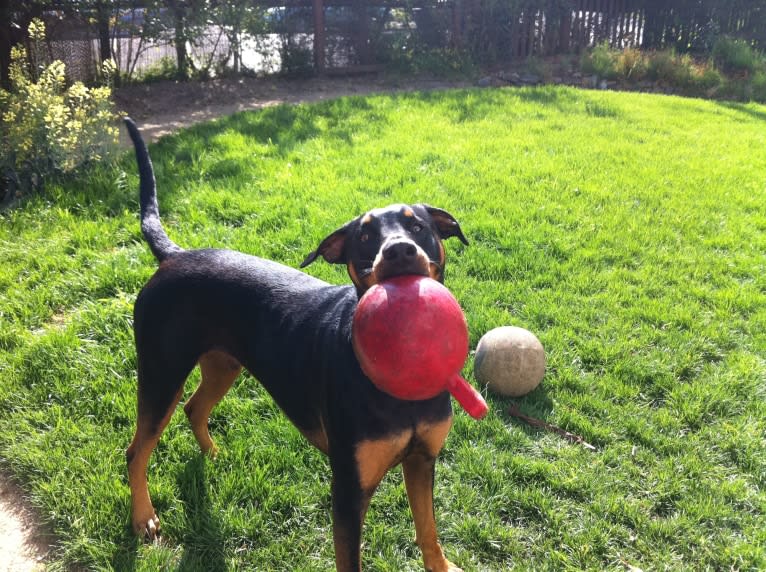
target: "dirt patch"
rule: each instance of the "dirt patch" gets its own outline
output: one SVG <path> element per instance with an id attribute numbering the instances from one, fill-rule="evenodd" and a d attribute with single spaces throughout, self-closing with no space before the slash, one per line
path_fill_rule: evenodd
<path id="1" fill-rule="evenodd" d="M 189 125 L 240 111 L 258 109 L 284 103 L 299 103 L 319 101 L 350 95 L 434 90 L 469 86 L 467 81 L 451 81 L 422 78 L 400 79 L 372 75 L 353 77 L 293 79 L 267 78 L 239 78 L 221 79 L 204 82 L 178 82 L 166 81 L 149 84 L 127 86 L 115 90 L 114 95 L 118 111 L 132 117 L 139 125 L 145 138 L 151 141 Z M 128 145 L 127 135 L 122 143 Z"/>
<path id="2" fill-rule="evenodd" d="M 25 499 L 22 491 L 5 476 L 0 475 L 0 572 L 35 572 L 44 570 L 44 563 L 51 548 L 51 535 L 41 529 L 39 525 L 40 519 L 31 506 Z"/>

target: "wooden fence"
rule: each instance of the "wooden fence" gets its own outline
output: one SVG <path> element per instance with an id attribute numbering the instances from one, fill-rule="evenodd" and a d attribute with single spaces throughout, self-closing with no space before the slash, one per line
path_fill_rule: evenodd
<path id="1" fill-rule="evenodd" d="M 626 0 L 575 0 L 567 11 L 549 12 L 538 10 L 523 10 L 514 21 L 509 33 L 513 39 L 510 56 L 516 58 L 537 55 L 578 52 L 602 42 L 608 42 L 610 46 L 620 48 L 641 46 L 644 19 L 643 12 L 634 5 L 637 3 Z"/>
<path id="2" fill-rule="evenodd" d="M 725 3 L 712 0 L 594 0 L 498 2 L 494 0 L 455 0 L 456 17 L 454 31 L 458 44 L 470 46 L 479 60 L 490 58 L 522 58 L 534 55 L 544 56 L 560 53 L 576 53 L 605 41 L 613 48 L 638 47 L 645 49 L 674 48 L 682 52 L 702 52 L 710 49 L 715 38 L 723 34 L 743 38 L 756 47 L 766 47 L 766 1 L 731 0 Z"/>
<path id="3" fill-rule="evenodd" d="M 756 47 L 766 47 L 766 1 L 762 0 L 487 0 L 252 0 L 255 5 L 298 15 L 304 27 L 300 32 L 303 49 L 310 50 L 309 61 L 315 71 L 330 71 L 338 67 L 373 67 L 391 60 L 391 37 L 409 36 L 401 45 L 426 47 L 432 50 L 461 49 L 481 64 L 502 63 L 511 59 L 566 53 L 576 53 L 603 42 L 617 48 L 634 47 L 657 49 L 672 47 L 680 51 L 706 51 L 721 33 L 745 38 Z M 68 68 L 84 78 L 92 77 L 103 47 L 103 31 L 93 24 L 93 18 L 78 17 L 78 12 L 64 12 L 62 0 L 51 0 L 50 11 L 41 3 L 30 3 L 42 14 L 68 14 L 51 29 L 50 45 L 73 56 L 66 61 Z M 0 31 L 8 29 L 0 35 L 0 63 L 6 78 L 12 31 L 15 35 L 26 26 L 19 12 L 13 12 L 13 22 L 0 22 Z M 110 4 L 112 12 L 102 19 L 111 26 L 125 18 L 125 13 L 141 5 L 140 0 L 126 0 L 123 7 L 119 1 Z M 146 51 L 147 57 L 162 48 L 173 60 L 172 33 L 164 39 L 165 45 Z M 206 38 L 196 38 L 190 49 L 204 49 Z M 127 41 L 114 28 L 111 43 Z"/>

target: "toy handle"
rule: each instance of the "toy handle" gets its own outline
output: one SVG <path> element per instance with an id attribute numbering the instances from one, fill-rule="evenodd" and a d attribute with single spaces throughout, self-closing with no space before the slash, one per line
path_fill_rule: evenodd
<path id="1" fill-rule="evenodd" d="M 459 375 L 455 374 L 453 377 L 449 378 L 447 385 L 447 389 L 469 415 L 476 419 L 480 419 L 484 417 L 488 411 L 488 407 L 484 399 L 478 391 Z"/>

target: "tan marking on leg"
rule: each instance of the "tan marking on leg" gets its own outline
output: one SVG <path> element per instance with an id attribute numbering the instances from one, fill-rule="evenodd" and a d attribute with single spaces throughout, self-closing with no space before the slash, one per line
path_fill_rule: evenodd
<path id="1" fill-rule="evenodd" d="M 364 491 L 373 491 L 387 471 L 393 466 L 399 462 L 413 435 L 413 431 L 406 431 L 395 435 L 376 440 L 368 440 L 360 442 L 357 446 L 355 455 L 359 472 L 360 484 Z"/>
<path id="2" fill-rule="evenodd" d="M 426 570 L 434 572 L 461 572 L 459 568 L 446 559 L 439 543 L 433 507 L 433 482 L 435 458 L 441 449 L 452 425 L 452 417 L 438 423 L 420 424 L 416 429 L 416 451 L 404 459 L 402 463 L 408 499 L 414 518 L 416 530 L 416 542 L 421 549 Z"/>
<path id="3" fill-rule="evenodd" d="M 418 448 L 424 448 L 426 453 L 434 457 L 436 457 L 441 450 L 452 426 L 452 418 L 451 416 L 444 420 L 434 423 L 421 423 L 416 427 L 415 434 Z"/>
<path id="4" fill-rule="evenodd" d="M 202 452 L 214 457 L 217 453 L 217 449 L 209 434 L 208 421 L 211 411 L 228 391 L 243 368 L 239 362 L 229 355 L 220 351 L 211 351 L 200 357 L 199 364 L 202 376 L 202 380 L 199 386 L 183 408 L 190 422 L 193 432 Z"/>
<path id="5" fill-rule="evenodd" d="M 148 488 L 147 470 L 149 459 L 171 417 L 181 397 L 183 389 L 183 385 L 172 400 L 165 415 L 156 428 L 152 431 L 151 420 L 142 410 L 140 402 L 136 432 L 132 441 L 126 452 L 129 484 L 131 495 L 131 505 L 132 523 L 135 534 L 144 534 L 150 541 L 156 537 L 160 525 L 151 501 Z"/>
<path id="6" fill-rule="evenodd" d="M 433 572 L 459 572 L 460 568 L 449 562 L 445 557 L 439 543 L 433 507 L 433 478 L 434 458 L 417 452 L 403 460 L 403 470 L 408 499 L 413 515 L 416 531 L 416 542 L 421 550 L 425 569 Z"/>

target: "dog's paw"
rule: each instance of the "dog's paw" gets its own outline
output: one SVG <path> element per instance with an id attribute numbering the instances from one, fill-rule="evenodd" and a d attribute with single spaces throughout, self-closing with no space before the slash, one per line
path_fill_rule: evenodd
<path id="1" fill-rule="evenodd" d="M 160 536 L 160 523 L 156 514 L 152 513 L 151 517 L 134 520 L 133 527 L 136 535 L 141 536 L 146 542 L 153 542 Z"/>
<path id="2" fill-rule="evenodd" d="M 426 572 L 464 572 L 461 568 L 452 563 L 445 558 L 441 558 L 440 562 L 430 565 L 426 564 Z"/>

